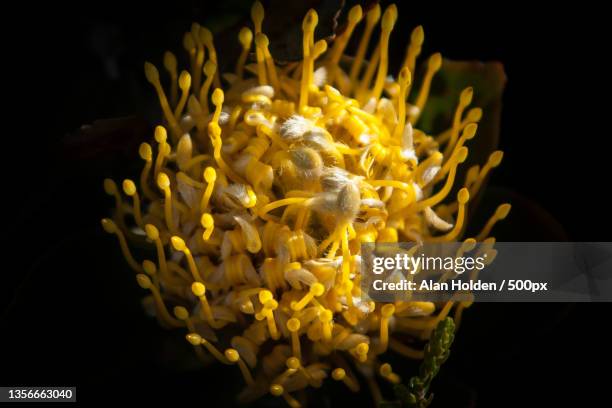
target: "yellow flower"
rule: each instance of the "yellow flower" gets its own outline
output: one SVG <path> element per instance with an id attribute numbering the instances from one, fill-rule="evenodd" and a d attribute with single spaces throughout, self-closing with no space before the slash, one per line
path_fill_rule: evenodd
<path id="1" fill-rule="evenodd" d="M 347 29 L 336 38 L 330 50 L 324 40 L 315 41 L 318 14 L 310 9 L 303 21 L 303 61 L 277 67 L 269 51 L 269 40 L 262 31 L 264 9 L 258 1 L 252 6 L 253 31 L 245 26 L 237 36 L 243 48 L 234 72 L 221 74 L 211 31 L 195 23 L 182 41 L 190 59 L 190 69 L 177 73 L 177 58 L 168 51 L 163 58 L 167 74 L 163 80 L 154 64 L 145 63 L 145 75 L 157 92 L 165 125 L 155 128 L 155 147 L 143 142 L 138 153 L 145 163 L 138 183 L 124 179 L 122 186 L 126 199 L 112 180 L 105 180 L 105 191 L 116 199 L 115 217 L 102 219 L 104 230 L 117 236 L 123 253 L 142 288 L 150 291 L 157 318 L 164 327 L 183 328 L 198 357 L 238 365 L 247 385 L 240 398 L 247 401 L 268 393 L 283 397 L 292 407 L 300 404 L 290 393 L 309 387 L 320 387 L 326 376 L 343 383 L 354 393 L 361 388 L 353 370 L 357 369 L 372 379 L 369 386 L 376 387 L 373 375 L 394 383 L 401 379 L 384 360 L 387 349 L 417 360 L 424 352 L 394 339 L 394 332 L 426 341 L 438 322 L 454 310 L 457 319 L 468 303 L 398 302 L 386 305 L 360 299 L 360 244 L 368 242 L 453 241 L 461 238 L 466 222 L 466 206 L 492 168 L 500 164 L 502 152 L 494 152 L 485 166 L 470 168 L 456 199 L 447 197 L 456 181 L 457 168 L 468 156 L 467 142 L 475 137 L 482 110 L 470 107 L 473 91 L 469 87 L 462 92 L 448 130 L 435 137 L 415 127 L 428 99 L 430 85 L 443 60 L 440 54 L 431 55 L 414 101 L 408 101 L 415 66 L 424 38 L 422 27 L 414 29 L 401 70 L 394 76 L 389 70 L 389 39 L 398 16 L 395 4 L 382 12 L 378 4 L 364 15 L 359 5 L 349 11 Z M 155 258 L 138 262 L 130 251 L 127 238 L 145 236 Z M 352 63 L 345 65 L 344 51 L 356 26 L 364 21 L 365 27 Z M 475 240 L 486 241 L 495 222 L 506 217 L 510 204 L 502 204 Z M 367 66 L 364 62 L 370 37 L 380 21 L 380 39 Z M 255 63 L 246 64 L 254 46 Z M 170 80 L 169 93 L 161 83 Z"/>

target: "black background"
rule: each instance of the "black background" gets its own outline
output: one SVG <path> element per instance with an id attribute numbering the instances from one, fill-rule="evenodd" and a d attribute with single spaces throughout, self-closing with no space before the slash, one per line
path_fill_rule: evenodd
<path id="1" fill-rule="evenodd" d="M 115 240 L 101 232 L 99 221 L 113 204 L 102 190 L 103 177 L 124 178 L 139 161 L 136 154 L 139 131 L 128 132 L 122 148 L 105 146 L 93 152 L 68 133 L 96 119 L 135 115 L 154 118 L 156 100 L 141 71 L 144 59 L 159 63 L 164 49 L 181 52 L 181 36 L 193 20 L 209 22 L 243 8 L 245 17 L 251 5 L 236 1 L 152 4 L 106 1 L 89 4 L 45 5 L 23 4 L 3 26 L 4 50 L 2 151 L 3 251 L 0 338 L 0 385 L 77 385 L 80 403 L 109 401 L 120 396 L 133 402 L 172 400 L 180 406 L 191 400 L 212 407 L 230 400 L 242 384 L 235 367 L 214 367 L 204 371 L 181 365 L 180 356 L 190 351 L 180 335 L 164 335 L 158 326 L 143 315 L 139 304 L 140 290 L 119 256 Z M 529 240 L 537 230 L 536 238 L 557 239 L 540 235 L 537 222 L 546 218 L 538 207 L 546 210 L 574 241 L 610 241 L 608 192 L 610 183 L 609 112 L 606 63 L 608 26 L 603 10 L 587 3 L 536 9 L 535 3 L 426 5 L 407 2 L 399 4 L 400 18 L 394 36 L 407 38 L 412 27 L 423 23 L 426 32 L 425 55 L 437 51 L 453 59 L 502 61 L 508 77 L 503 110 L 500 147 L 506 155 L 490 182 L 499 196 L 523 202 L 533 211 L 527 223 L 508 218 L 503 226 L 511 238 Z M 477 406 L 482 407 L 547 405 L 601 406 L 610 351 L 607 335 L 610 308 L 608 304 L 480 304 L 467 311 L 451 357 L 434 386 L 437 406 Z M 368 395 L 343 397 L 341 389 L 331 384 L 316 403 L 371 405 Z"/>

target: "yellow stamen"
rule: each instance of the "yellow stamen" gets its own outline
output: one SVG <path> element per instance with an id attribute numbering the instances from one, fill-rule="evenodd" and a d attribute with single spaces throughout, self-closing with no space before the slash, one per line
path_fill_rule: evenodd
<path id="1" fill-rule="evenodd" d="M 417 109 L 417 113 L 415 117 L 411 117 L 410 123 L 414 125 L 415 124 L 427 101 L 429 95 L 431 84 L 433 77 L 437 71 L 441 68 L 442 62 L 442 57 L 440 53 L 435 53 L 429 58 L 427 70 L 423 79 L 421 86 L 415 105 Z"/>
<path id="2" fill-rule="evenodd" d="M 123 183 L 123 189 L 126 195 L 131 196 L 133 200 L 133 205 L 134 217 L 137 225 L 142 228 L 143 224 L 141 211 L 140 198 L 136 186 L 132 180 L 126 179 Z"/>
<path id="3" fill-rule="evenodd" d="M 127 262 L 132 269 L 139 273 L 143 271 L 142 266 L 137 262 L 136 262 L 131 253 L 128 246 L 123 233 L 111 219 L 105 218 L 101 220 L 101 222 L 104 229 L 107 233 L 115 234 L 119 242 L 122 253 Z"/>
<path id="4" fill-rule="evenodd" d="M 159 101 L 166 120 L 168 123 L 174 138 L 178 138 L 181 133 L 180 127 L 172 112 L 166 96 L 160 82 L 158 69 L 152 64 L 146 61 L 145 66 L 145 74 L 147 79 L 154 87 L 158 95 Z"/>
<path id="5" fill-rule="evenodd" d="M 497 207 L 496 211 L 490 218 L 487 222 L 485 226 L 475 239 L 480 242 L 487 238 L 489 234 L 496 222 L 502 220 L 506 218 L 511 209 L 511 204 L 506 203 Z"/>
<path id="6" fill-rule="evenodd" d="M 251 30 L 247 27 L 243 27 L 239 33 L 239 41 L 242 46 L 242 51 L 236 65 L 236 74 L 238 79 L 242 79 L 243 75 L 244 66 L 250 51 L 251 46 L 253 38 L 253 34 Z"/>
<path id="7" fill-rule="evenodd" d="M 254 385 L 254 380 L 247 366 L 241 358 L 237 350 L 230 348 L 225 351 L 225 356 L 229 362 L 233 363 L 237 363 L 244 378 L 247 385 Z"/>
<path id="8" fill-rule="evenodd" d="M 381 311 L 380 326 L 380 345 L 382 352 L 386 351 L 388 346 L 389 336 L 388 324 L 390 317 L 394 314 L 395 310 L 395 306 L 392 304 L 387 304 L 382 307 Z"/>
<path id="9" fill-rule="evenodd" d="M 164 192 L 164 213 L 167 226 L 170 232 L 174 233 L 177 229 L 175 224 L 173 211 L 172 204 L 172 195 L 170 185 L 170 180 L 167 174 L 163 173 L 159 173 L 157 180 L 158 187 Z"/>
<path id="10" fill-rule="evenodd" d="M 381 8 L 379 3 L 377 3 L 366 13 L 366 25 L 359 44 L 355 58 L 350 70 L 349 79 L 351 85 L 355 84 L 358 76 L 361 71 L 364 59 L 370 40 L 373 30 L 381 16 Z M 344 94 L 350 90 L 342 90 Z"/>
<path id="11" fill-rule="evenodd" d="M 316 297 L 323 295 L 325 291 L 325 287 L 320 283 L 314 283 L 309 289 L 308 293 L 302 297 L 299 301 L 291 304 L 291 309 L 295 311 L 299 311 L 303 309 L 308 303 Z"/>
<path id="12" fill-rule="evenodd" d="M 184 253 L 187 259 L 190 271 L 191 271 L 193 278 L 196 282 L 201 282 L 203 281 L 200 274 L 194 258 L 190 250 L 183 239 L 177 236 L 172 236 L 171 241 L 173 248 L 176 250 Z"/>
<path id="13" fill-rule="evenodd" d="M 374 87 L 370 96 L 378 99 L 382 93 L 388 69 L 388 50 L 390 34 L 393 29 L 396 22 L 398 13 L 397 8 L 393 3 L 385 11 L 381 24 L 380 53 L 380 61 L 377 75 Z"/>
<path id="14" fill-rule="evenodd" d="M 176 107 L 174 112 L 174 116 L 178 122 L 180 118 L 188 98 L 189 94 L 189 90 L 191 86 L 191 78 L 190 74 L 186 71 L 182 71 L 179 80 L 179 86 L 181 90 L 181 96 L 179 101 Z"/>

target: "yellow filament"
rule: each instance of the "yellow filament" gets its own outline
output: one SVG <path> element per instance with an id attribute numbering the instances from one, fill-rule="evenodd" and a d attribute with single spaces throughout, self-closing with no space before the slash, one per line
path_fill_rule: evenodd
<path id="1" fill-rule="evenodd" d="M 178 95 L 178 91 L 177 84 L 178 86 L 177 61 L 176 57 L 171 51 L 166 51 L 164 55 L 163 63 L 170 76 L 171 83 L 170 100 L 171 104 L 176 106 Z"/>
<path id="2" fill-rule="evenodd" d="M 210 214 L 206 213 L 203 213 L 201 219 L 201 224 L 204 228 L 205 230 L 202 236 L 203 240 L 206 241 L 209 239 L 212 234 L 214 230 L 214 220 Z"/>
<path id="3" fill-rule="evenodd" d="M 349 82 L 351 85 L 356 83 L 357 78 L 361 70 L 370 39 L 374 28 L 381 16 L 381 8 L 379 3 L 376 3 L 372 9 L 370 9 L 366 15 L 366 25 L 358 47 L 356 55 L 349 74 Z M 344 90 L 342 91 L 348 92 L 348 90 Z"/>
<path id="4" fill-rule="evenodd" d="M 490 218 L 487 222 L 485 226 L 475 239 L 480 242 L 485 240 L 488 236 L 493 227 L 497 222 L 506 218 L 511 209 L 511 204 L 506 203 L 497 207 L 495 212 Z"/>
<path id="5" fill-rule="evenodd" d="M 125 194 L 132 197 L 133 201 L 133 205 L 134 217 L 137 225 L 142 228 L 143 224 L 141 211 L 140 198 L 136 186 L 132 180 L 126 179 L 122 184 Z"/>
<path id="6" fill-rule="evenodd" d="M 149 289 L 153 296 L 159 315 L 160 319 L 168 325 L 172 327 L 183 327 L 185 326 L 184 322 L 178 320 L 171 316 L 166 307 L 162 297 L 159 291 L 152 283 L 150 279 L 147 275 L 141 273 L 136 276 L 138 284 L 144 289 Z"/>
<path id="7" fill-rule="evenodd" d="M 160 82 L 158 69 L 152 64 L 146 61 L 145 66 L 145 74 L 147 79 L 154 87 L 158 95 L 159 101 L 166 120 L 169 125 L 175 140 L 181 135 L 180 127 L 172 112 L 166 96 Z"/>
<path id="8" fill-rule="evenodd" d="M 179 80 L 179 86 L 181 90 L 181 96 L 179 101 L 174 111 L 174 115 L 177 121 L 179 120 L 184 108 L 188 98 L 189 94 L 189 90 L 191 86 L 191 75 L 186 71 L 182 71 Z"/>
<path id="9" fill-rule="evenodd" d="M 360 387 L 356 381 L 347 375 L 345 370 L 342 368 L 337 368 L 332 371 L 332 378 L 337 381 L 341 381 L 353 392 L 359 392 Z"/>
<path id="10" fill-rule="evenodd" d="M 204 66 L 203 70 L 205 74 L 206 78 L 200 90 L 199 99 L 204 115 L 208 115 L 209 111 L 208 94 L 216 72 L 217 68 L 216 64 L 209 60 Z"/>
<path id="11" fill-rule="evenodd" d="M 405 102 L 407 94 L 407 90 L 410 84 L 411 80 L 411 74 L 409 69 L 405 67 L 400 72 L 398 80 L 400 87 L 398 98 L 398 123 L 394 129 L 393 138 L 396 141 L 400 141 L 402 135 L 404 131 L 405 122 L 406 118 L 406 104 Z"/>
<path id="12" fill-rule="evenodd" d="M 291 338 L 293 354 L 296 358 L 301 359 L 301 350 L 299 336 L 299 332 L 301 325 L 300 320 L 294 317 L 287 321 L 286 325 L 291 334 Z"/>
<path id="13" fill-rule="evenodd" d="M 356 26 L 362 18 L 362 9 L 360 5 L 356 5 L 351 8 L 348 14 L 348 19 L 347 26 L 343 33 L 335 40 L 327 66 L 328 68 L 328 83 L 332 84 L 338 72 L 338 64 L 352 34 Z"/>
<path id="14" fill-rule="evenodd" d="M 229 348 L 225 352 L 225 356 L 228 361 L 232 363 L 237 363 L 247 385 L 254 385 L 254 380 L 247 366 L 241 358 L 237 350 Z"/>
<path id="15" fill-rule="evenodd" d="M 308 102 L 309 92 L 313 70 L 312 68 L 313 64 L 312 51 L 314 44 L 314 34 L 315 28 L 318 23 L 318 15 L 314 9 L 310 9 L 306 15 L 302 23 L 303 39 L 303 54 L 302 73 L 298 111 L 302 113 Z"/>
<path id="16" fill-rule="evenodd" d="M 310 301 L 314 299 L 315 296 L 322 296 L 325 290 L 324 286 L 320 283 L 314 283 L 309 289 L 308 293 L 302 297 L 299 301 L 291 305 L 291 309 L 295 311 L 299 311 L 303 309 Z"/>
<path id="17" fill-rule="evenodd" d="M 139 150 L 139 154 L 141 158 L 145 161 L 145 166 L 144 166 L 140 176 L 140 186 L 144 194 L 148 199 L 153 200 L 157 199 L 156 193 L 153 193 L 149 186 L 148 178 L 153 164 L 152 159 L 152 150 L 151 146 L 147 143 L 141 143 Z"/>
<path id="18" fill-rule="evenodd" d="M 137 272 L 143 272 L 142 266 L 137 262 L 136 262 L 131 253 L 128 246 L 123 233 L 111 219 L 105 218 L 101 220 L 101 222 L 103 227 L 106 232 L 116 235 L 119 242 L 122 253 L 128 264 L 131 268 Z"/>
<path id="19" fill-rule="evenodd" d="M 395 306 L 391 304 L 387 304 L 382 307 L 381 311 L 380 326 L 380 345 L 382 352 L 386 351 L 388 346 L 389 338 L 389 333 L 388 324 L 390 317 L 394 314 L 395 310 Z"/>
<path id="20" fill-rule="evenodd" d="M 242 51 L 236 65 L 236 74 L 238 79 L 242 79 L 243 75 L 244 67 L 246 61 L 252 44 L 253 34 L 251 30 L 247 27 L 243 27 L 239 33 L 239 40 L 242 46 Z"/>
<path id="21" fill-rule="evenodd" d="M 287 392 L 285 391 L 283 386 L 279 384 L 272 384 L 270 387 L 270 393 L 274 396 L 283 396 L 283 397 L 287 403 L 291 408 L 300 408 L 301 404 Z"/>
<path id="22" fill-rule="evenodd" d="M 467 106 L 471 103 L 473 94 L 473 90 L 470 86 L 462 91 L 459 99 L 459 103 L 455 111 L 450 135 L 450 139 L 443 153 L 446 158 L 455 146 L 459 132 L 462 120 L 463 112 Z"/>
<path id="23" fill-rule="evenodd" d="M 451 168 L 445 184 L 441 190 L 435 194 L 428 198 L 420 201 L 415 204 L 415 211 L 420 211 L 427 207 L 431 207 L 437 204 L 443 200 L 448 194 L 453 185 L 456 174 L 457 167 L 459 163 L 462 163 L 466 159 L 468 151 L 467 147 L 462 147 L 455 156 L 451 158 L 452 162 Z"/>
<path id="24" fill-rule="evenodd" d="M 469 199 L 469 192 L 467 188 L 463 188 L 458 192 L 457 199 L 459 206 L 458 215 L 454 225 L 452 229 L 446 234 L 438 237 L 431 238 L 430 242 L 435 242 L 452 241 L 456 239 L 462 230 L 465 219 L 465 208 L 466 204 Z"/>
<path id="25" fill-rule="evenodd" d="M 171 241 L 173 248 L 176 250 L 184 253 L 187 259 L 190 271 L 192 273 L 193 279 L 197 282 L 201 282 L 203 281 L 200 274 L 192 254 L 190 250 L 183 239 L 177 236 L 172 236 Z"/>
<path id="26" fill-rule="evenodd" d="M 406 57 L 402 66 L 403 67 L 407 67 L 410 73 L 414 74 L 416 64 L 416 60 L 419 55 L 421 51 L 422 45 L 424 41 L 424 31 L 422 26 L 418 26 L 412 31 L 411 35 L 410 44 L 407 51 Z M 408 86 L 407 95 L 410 89 L 410 83 Z"/>
<path id="27" fill-rule="evenodd" d="M 490 155 L 488 160 L 481 170 L 473 184 L 470 188 L 470 193 L 473 197 L 479 190 L 490 170 L 498 166 L 501 162 L 503 158 L 503 151 L 495 151 Z"/>
<path id="28" fill-rule="evenodd" d="M 224 364 L 230 364 L 229 360 L 222 354 L 219 351 L 215 346 L 209 343 L 206 339 L 202 338 L 199 334 L 195 333 L 190 333 L 185 336 L 188 342 L 195 346 L 201 345 L 205 347 L 217 360 Z"/>
<path id="29" fill-rule="evenodd" d="M 176 226 L 174 220 L 173 210 L 172 205 L 172 195 L 170 187 L 170 180 L 167 174 L 163 173 L 159 173 L 157 180 L 158 187 L 164 192 L 164 213 L 167 226 L 170 232 L 176 232 Z"/>
<path id="30" fill-rule="evenodd" d="M 429 58 L 427 70 L 422 83 L 415 105 L 417 107 L 419 114 L 415 117 L 411 119 L 411 123 L 414 124 L 420 113 L 423 109 L 427 101 L 429 95 L 431 84 L 433 77 L 437 71 L 441 68 L 442 63 L 442 59 L 441 54 L 435 53 Z"/>
<path id="31" fill-rule="evenodd" d="M 200 211 L 203 212 L 207 209 L 212 195 L 216 179 L 216 174 L 215 169 L 211 167 L 207 167 L 204 171 L 203 177 L 207 184 L 206 188 L 202 197 L 200 207 Z"/>
<path id="32" fill-rule="evenodd" d="M 374 87 L 370 96 L 378 99 L 382 93 L 388 69 L 388 54 L 389 38 L 397 19 L 397 7 L 392 3 L 385 11 L 382 20 L 381 26 L 380 51 L 380 59 L 377 76 Z"/>
<path id="33" fill-rule="evenodd" d="M 259 33 L 256 37 L 256 43 L 260 41 L 264 54 L 265 62 L 270 79 L 271 84 L 277 92 L 280 90 L 280 84 L 277 73 L 273 58 L 269 50 L 269 41 L 267 37 L 263 33 Z"/>

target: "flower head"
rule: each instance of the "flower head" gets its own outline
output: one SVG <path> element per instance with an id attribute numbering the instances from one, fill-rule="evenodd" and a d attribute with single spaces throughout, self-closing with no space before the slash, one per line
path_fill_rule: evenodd
<path id="1" fill-rule="evenodd" d="M 387 363 L 378 368 L 388 349 L 412 358 L 422 358 L 423 351 L 393 339 L 396 333 L 417 340 L 427 339 L 435 326 L 454 309 L 460 315 L 465 303 L 398 302 L 386 305 L 362 300 L 360 285 L 360 244 L 365 242 L 428 241 L 454 241 L 463 235 L 469 198 L 481 188 L 485 176 L 501 162 L 502 152 L 494 152 L 485 166 L 471 168 L 456 198 L 448 196 L 456 182 L 457 169 L 470 153 L 466 142 L 476 137 L 479 108 L 470 109 L 472 88 L 465 89 L 456 104 L 453 121 L 442 135 L 430 135 L 418 128 L 419 117 L 426 105 L 432 80 L 443 62 L 439 53 L 429 57 L 419 89 L 412 89 L 414 71 L 424 38 L 422 26 L 414 29 L 401 69 L 396 74 L 389 69 L 389 38 L 399 15 L 394 4 L 381 13 L 379 4 L 364 13 L 359 5 L 349 10 L 347 27 L 328 48 L 326 40 L 315 41 L 318 14 L 311 9 L 303 19 L 303 60 L 278 67 L 269 50 L 269 40 L 262 31 L 264 8 L 256 1 L 252 9 L 253 29 L 245 27 L 237 35 L 243 50 L 232 73 L 221 73 L 212 32 L 195 23 L 182 41 L 190 62 L 189 69 L 178 73 L 177 58 L 168 51 L 163 58 L 167 75 L 161 75 L 153 64 L 145 62 L 145 75 L 157 93 L 164 118 L 155 131 L 153 146 L 143 142 L 139 152 L 144 164 L 139 182 L 123 180 L 123 193 L 112 180 L 105 181 L 105 190 L 117 200 L 114 218 L 101 221 L 105 230 L 117 236 L 122 250 L 141 287 L 150 292 L 156 316 L 163 326 L 181 328 L 198 356 L 237 365 L 247 383 L 241 398 L 248 400 L 268 393 L 285 398 L 291 406 L 300 405 L 290 393 L 308 387 L 320 387 L 326 377 L 344 382 L 350 391 L 360 390 L 353 369 L 397 383 L 398 377 Z M 153 256 L 141 262 L 134 259 L 126 238 L 145 235 Z M 357 24 L 365 25 L 355 57 L 349 62 L 343 53 Z M 494 223 L 506 216 L 511 206 L 503 204 L 476 239 L 487 240 Z M 363 63 L 375 26 L 380 25 L 380 38 L 368 64 Z M 248 62 L 254 48 L 254 63 Z"/>

